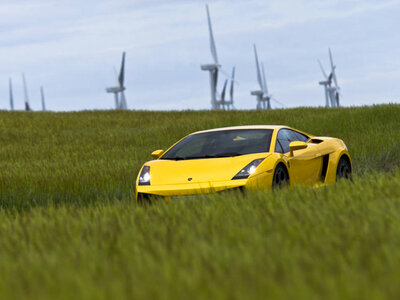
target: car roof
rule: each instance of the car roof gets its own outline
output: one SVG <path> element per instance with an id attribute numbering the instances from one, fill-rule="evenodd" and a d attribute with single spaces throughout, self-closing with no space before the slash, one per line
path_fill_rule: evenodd
<path id="1" fill-rule="evenodd" d="M 218 131 L 231 130 L 237 130 L 256 129 L 269 129 L 273 130 L 283 128 L 290 128 L 290 127 L 282 125 L 248 125 L 244 126 L 237 126 L 218 128 L 213 129 L 198 131 L 191 134 L 196 134 L 201 133 Z"/>

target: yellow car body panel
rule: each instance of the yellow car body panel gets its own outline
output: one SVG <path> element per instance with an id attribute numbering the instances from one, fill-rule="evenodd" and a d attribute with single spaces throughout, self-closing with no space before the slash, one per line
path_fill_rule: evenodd
<path id="1" fill-rule="evenodd" d="M 216 131 L 247 129 L 273 129 L 269 152 L 255 153 L 231 157 L 210 158 L 179 160 L 162 159 L 163 155 L 183 139 L 174 144 L 157 159 L 145 163 L 139 172 L 136 182 L 136 197 L 141 194 L 165 197 L 167 199 L 172 196 L 179 196 L 210 193 L 236 188 L 255 189 L 272 189 L 274 172 L 278 164 L 283 164 L 288 171 L 290 185 L 316 185 L 332 183 L 336 182 L 336 171 L 339 160 L 344 154 L 352 164 L 349 153 L 342 140 L 328 137 L 317 137 L 286 126 L 261 126 L 240 126 L 215 129 L 197 132 L 192 134 Z M 293 154 L 275 152 L 279 129 L 290 129 L 308 136 L 307 148 L 294 151 Z M 257 167 L 255 172 L 245 179 L 232 179 L 238 172 L 253 161 L 260 158 L 264 159 Z M 150 167 L 150 185 L 139 185 L 139 177 L 144 166 Z"/>

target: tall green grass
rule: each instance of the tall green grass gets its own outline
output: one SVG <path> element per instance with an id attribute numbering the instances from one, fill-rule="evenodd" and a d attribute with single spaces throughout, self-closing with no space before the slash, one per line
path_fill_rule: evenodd
<path id="1" fill-rule="evenodd" d="M 360 174 L 371 170 L 388 171 L 400 165 L 400 105 L 384 105 L 382 106 L 332 109 L 314 108 L 304 108 L 285 110 L 257 111 L 203 112 L 194 111 L 174 112 L 119 112 L 115 111 L 70 113 L 46 113 L 0 112 L 0 207 L 23 209 L 38 205 L 45 206 L 49 203 L 71 203 L 83 205 L 96 201 L 99 195 L 108 199 L 129 197 L 133 192 L 137 173 L 143 162 L 150 159 L 150 153 L 156 149 L 165 149 L 181 137 L 194 131 L 223 126 L 254 124 L 285 124 L 316 135 L 341 137 L 348 146 L 353 159 L 356 174 Z"/>
<path id="2" fill-rule="evenodd" d="M 196 112 L 115 112 L 45 113 L 0 112 L 0 299 L 72 299 L 141 298 L 177 299 L 196 298 L 231 299 L 256 298 L 309 299 L 332 298 L 397 298 L 400 294 L 398 279 L 400 275 L 400 105 L 383 105 L 371 107 L 328 109 L 305 108 L 268 111 Z M 285 124 L 316 135 L 340 137 L 345 141 L 352 155 L 355 171 L 354 182 L 343 182 L 327 187 L 298 187 L 276 191 L 239 194 L 230 192 L 179 200 L 168 204 L 160 202 L 148 207 L 137 206 L 134 199 L 134 184 L 137 172 L 152 150 L 166 148 L 181 137 L 191 132 L 208 128 L 248 124 Z"/>
<path id="3" fill-rule="evenodd" d="M 400 275 L 400 173 L 357 176 L 354 183 L 342 182 L 336 186 L 316 188 L 295 188 L 274 192 L 249 193 L 244 196 L 233 193 L 219 194 L 165 204 L 161 202 L 150 207 L 137 207 L 133 201 L 106 203 L 99 201 L 87 207 L 65 206 L 38 207 L 18 213 L 3 210 L 0 214 L 0 299 L 130 299 L 359 299 L 398 298 L 400 294 L 398 279 Z"/>

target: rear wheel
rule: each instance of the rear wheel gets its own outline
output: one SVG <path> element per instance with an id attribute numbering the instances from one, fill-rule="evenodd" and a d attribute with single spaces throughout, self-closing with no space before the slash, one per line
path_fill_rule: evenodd
<path id="1" fill-rule="evenodd" d="M 289 176 L 286 168 L 281 164 L 280 164 L 276 167 L 273 178 L 273 182 L 272 187 L 275 188 L 279 188 L 288 184 L 289 182 Z"/>
<path id="2" fill-rule="evenodd" d="M 351 166 L 347 158 L 342 157 L 339 161 L 337 168 L 336 179 L 336 180 L 343 179 L 350 179 L 351 177 Z"/>

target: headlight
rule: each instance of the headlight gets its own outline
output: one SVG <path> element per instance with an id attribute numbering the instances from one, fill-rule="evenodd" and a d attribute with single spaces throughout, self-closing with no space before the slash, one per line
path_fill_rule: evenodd
<path id="1" fill-rule="evenodd" d="M 140 174 L 139 179 L 139 185 L 150 185 L 150 167 L 148 166 L 144 166 Z"/>
<path id="2" fill-rule="evenodd" d="M 255 172 L 257 167 L 265 158 L 260 158 L 262 159 L 257 159 L 251 162 L 232 178 L 232 180 L 242 179 L 246 179 L 252 174 Z"/>

